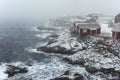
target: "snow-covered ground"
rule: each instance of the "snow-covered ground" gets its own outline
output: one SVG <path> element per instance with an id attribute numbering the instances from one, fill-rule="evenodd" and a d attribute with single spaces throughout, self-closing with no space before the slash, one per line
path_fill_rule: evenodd
<path id="1" fill-rule="evenodd" d="M 110 53 L 105 53 L 108 54 L 108 57 L 104 57 L 104 55 L 102 55 L 99 53 L 95 53 L 95 52 L 91 50 L 87 50 L 85 51 L 77 52 L 76 54 L 69 56 L 70 59 L 74 61 L 78 61 L 77 60 L 79 61 L 80 58 L 84 58 L 86 61 L 86 59 L 90 61 L 91 62 L 86 62 L 86 65 L 90 65 L 95 67 L 99 69 L 102 68 L 115 68 L 115 70 L 120 70 L 120 59 L 119 58 L 114 56 L 114 55 Z"/>
<path id="2" fill-rule="evenodd" d="M 85 64 L 83 65 L 87 66 L 94 67 L 99 70 L 102 68 L 107 69 L 114 69 L 116 71 L 120 72 L 120 60 L 119 56 L 115 56 L 113 51 L 113 53 L 112 53 L 108 51 L 105 49 L 104 49 L 100 51 L 96 51 L 99 50 L 99 46 L 98 49 L 94 49 L 98 47 L 96 46 L 95 48 L 90 46 L 94 46 L 94 42 L 95 44 L 97 40 L 96 38 L 93 40 L 89 43 L 87 44 L 89 45 L 87 49 L 82 51 L 79 51 L 72 55 L 67 56 L 67 58 L 68 58 L 73 62 L 78 62 L 82 59 L 85 60 Z M 98 80 L 103 80 L 100 78 L 103 78 L 95 74 L 93 75 L 91 75 L 91 77 Z M 102 47 L 106 48 L 107 46 L 99 44 L 97 44 L 101 47 Z M 116 47 L 116 51 L 119 47 L 120 46 L 116 46 L 113 48 L 114 51 L 115 49 L 115 47 Z M 118 44 L 119 45 L 120 43 L 116 43 L 118 42 L 112 44 L 116 45 Z M 107 75 L 104 75 L 108 78 L 111 78 Z M 111 79 L 113 78 L 112 76 Z M 110 48 L 112 49 L 112 47 Z M 119 52 L 118 53 L 119 55 Z"/>
<path id="3" fill-rule="evenodd" d="M 42 34 L 37 34 L 36 37 L 44 39 L 48 37 L 48 36 L 52 34 L 50 33 L 40 33 Z"/>
<path id="4" fill-rule="evenodd" d="M 108 37 L 112 37 L 112 28 L 108 27 L 108 24 L 100 24 L 101 28 L 101 35 L 104 36 Z"/>

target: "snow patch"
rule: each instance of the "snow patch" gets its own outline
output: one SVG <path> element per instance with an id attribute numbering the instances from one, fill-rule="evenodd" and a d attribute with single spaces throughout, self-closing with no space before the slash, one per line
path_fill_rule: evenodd
<path id="1" fill-rule="evenodd" d="M 3 80 L 7 79 L 8 75 L 6 74 L 5 73 L 5 72 L 7 68 L 5 64 L 1 64 L 3 65 L 0 65 L 0 80 Z"/>
<path id="2" fill-rule="evenodd" d="M 35 31 L 39 32 L 41 30 L 37 29 L 39 28 L 37 27 L 41 25 L 37 25 L 29 28 L 31 31 Z"/>
<path id="3" fill-rule="evenodd" d="M 41 34 L 37 34 L 36 37 L 38 37 L 44 39 L 51 35 L 51 33 L 43 33 Z"/>
<path id="4" fill-rule="evenodd" d="M 28 49 L 27 51 L 31 53 L 39 53 L 41 52 L 36 50 L 38 49 Z"/>
<path id="5" fill-rule="evenodd" d="M 108 27 L 108 24 L 100 24 L 101 26 L 101 35 L 106 36 L 112 37 L 112 28 Z"/>

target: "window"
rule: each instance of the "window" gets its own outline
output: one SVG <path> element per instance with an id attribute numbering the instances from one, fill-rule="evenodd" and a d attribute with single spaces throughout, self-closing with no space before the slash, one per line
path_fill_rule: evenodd
<path id="1" fill-rule="evenodd" d="M 87 29 L 83 29 L 83 33 L 86 33 L 87 31 Z"/>

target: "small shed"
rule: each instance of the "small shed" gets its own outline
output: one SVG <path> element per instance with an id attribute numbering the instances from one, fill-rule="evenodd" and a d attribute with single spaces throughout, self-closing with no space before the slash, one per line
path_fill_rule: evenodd
<path id="1" fill-rule="evenodd" d="M 112 37 L 116 39 L 120 39 L 120 26 L 118 27 L 119 26 L 115 27 L 114 27 L 112 31 Z"/>
<path id="2" fill-rule="evenodd" d="M 74 32 L 75 32 L 81 35 L 95 35 L 100 34 L 101 30 L 101 28 L 99 24 L 97 23 L 74 23 Z"/>
<path id="3" fill-rule="evenodd" d="M 115 15 L 115 23 L 120 23 L 120 15 L 119 13 L 116 17 Z"/>

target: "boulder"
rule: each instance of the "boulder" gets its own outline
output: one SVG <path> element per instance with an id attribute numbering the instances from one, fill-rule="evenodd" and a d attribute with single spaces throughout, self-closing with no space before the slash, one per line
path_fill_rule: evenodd
<path id="1" fill-rule="evenodd" d="M 86 68 L 86 70 L 90 73 L 94 73 L 98 71 L 100 71 L 96 68 L 88 65 L 84 67 Z"/>
<path id="2" fill-rule="evenodd" d="M 115 68 L 111 68 L 105 69 L 107 68 L 102 68 L 98 71 L 100 71 L 106 74 L 117 72 L 113 69 Z"/>
<path id="3" fill-rule="evenodd" d="M 78 73 L 76 73 L 74 74 L 75 78 L 72 80 L 84 80 L 84 77 Z"/>
<path id="4" fill-rule="evenodd" d="M 56 77 L 57 78 L 51 79 L 51 80 L 85 80 L 84 77 L 78 73 L 72 73 L 72 72 L 70 72 L 69 70 L 64 73 L 64 74 L 58 77 Z M 70 76 L 72 76 L 70 77 Z M 71 77 L 73 77 L 71 78 Z"/>
<path id="5" fill-rule="evenodd" d="M 66 72 L 62 75 L 70 75 L 71 74 L 69 70 L 68 71 L 64 71 Z"/>
<path id="6" fill-rule="evenodd" d="M 37 47 L 37 51 L 41 51 L 41 50 L 48 53 L 52 53 L 65 54 L 74 54 L 75 52 L 76 51 L 68 50 L 66 48 L 58 46 L 52 47 L 43 46 L 38 48 Z"/>
<path id="7" fill-rule="evenodd" d="M 78 65 L 76 64 L 80 65 L 84 65 L 85 61 L 83 58 L 78 59 L 80 60 L 73 61 L 70 59 L 66 57 L 64 59 L 62 59 L 70 64 L 76 65 L 74 64 Z"/>
<path id="8" fill-rule="evenodd" d="M 9 75 L 8 76 L 8 77 L 12 77 L 17 74 L 19 73 L 20 74 L 27 73 L 29 71 L 25 68 L 21 68 L 11 65 L 6 65 L 8 66 L 6 71 L 4 72 Z"/>
<path id="9" fill-rule="evenodd" d="M 61 76 L 54 79 L 51 80 L 72 80 L 68 78 L 70 77 L 67 76 L 71 74 L 69 70 L 67 71 L 65 71 L 64 74 L 61 75 Z"/>

